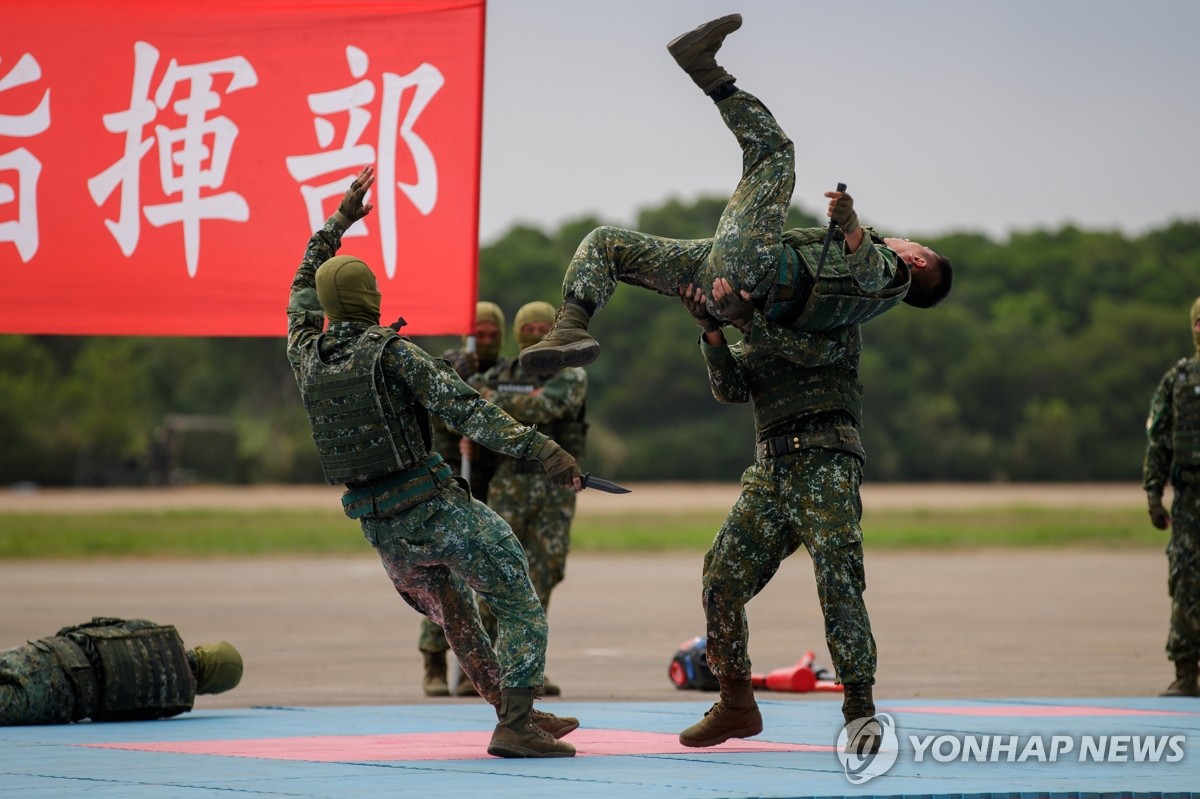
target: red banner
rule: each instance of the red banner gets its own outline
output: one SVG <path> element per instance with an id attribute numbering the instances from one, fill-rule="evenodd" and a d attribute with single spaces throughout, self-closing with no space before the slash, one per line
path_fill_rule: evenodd
<path id="1" fill-rule="evenodd" d="M 377 208 L 344 237 L 341 253 L 357 255 L 371 265 L 379 278 L 385 323 L 402 314 L 416 335 L 468 333 L 476 298 L 479 166 L 485 0 L 372 0 L 325 2 L 270 0 L 208 0 L 204 2 L 56 0 L 6 5 L 0 48 L 0 333 L 283 336 L 288 288 L 309 236 L 335 208 L 349 181 L 363 165 L 374 164 L 379 178 L 368 199 Z"/>

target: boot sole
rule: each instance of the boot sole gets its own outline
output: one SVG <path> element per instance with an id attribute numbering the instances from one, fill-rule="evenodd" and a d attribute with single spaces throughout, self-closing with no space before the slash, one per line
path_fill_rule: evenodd
<path id="1" fill-rule="evenodd" d="M 742 24 L 742 18 L 740 14 L 732 14 L 712 21 L 679 36 L 668 43 L 667 48 L 670 54 L 677 59 L 686 54 L 689 49 L 697 42 L 707 38 L 715 32 L 726 36 L 740 28 Z"/>
<path id="2" fill-rule="evenodd" d="M 562 757 L 573 757 L 576 752 L 546 752 L 518 747 L 513 747 L 490 745 L 487 750 L 489 755 L 502 758 L 539 758 Z"/>
<path id="3" fill-rule="evenodd" d="M 600 344 L 594 341 L 578 342 L 551 349 L 528 349 L 521 353 L 519 360 L 522 367 L 535 373 L 551 374 L 567 367 L 587 365 L 596 360 L 600 351 Z"/>
<path id="4" fill-rule="evenodd" d="M 687 747 L 697 748 L 710 747 L 720 744 L 732 738 L 747 738 L 759 734 L 763 731 L 763 725 L 759 722 L 758 724 L 724 733 L 722 735 L 709 739 L 701 740 L 696 740 L 686 739 L 681 735 L 679 739 L 680 744 Z"/>

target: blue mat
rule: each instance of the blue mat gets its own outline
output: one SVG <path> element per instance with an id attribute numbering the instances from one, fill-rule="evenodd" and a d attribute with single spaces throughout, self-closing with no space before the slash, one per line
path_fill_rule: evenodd
<path id="1" fill-rule="evenodd" d="M 863 761 L 838 748 L 840 700 L 794 700 L 759 694 L 765 728 L 761 736 L 708 749 L 683 749 L 674 739 L 709 708 L 714 696 L 697 694 L 697 702 L 627 703 L 544 702 L 543 709 L 580 718 L 583 727 L 568 737 L 580 751 L 575 759 L 505 760 L 488 757 L 484 750 L 495 719 L 482 704 L 205 710 L 154 722 L 0 728 L 0 799 L 143 799 L 212 799 L 245 796 L 345 799 L 389 795 L 533 799 L 543 797 L 659 799 L 669 797 L 893 797 L 1106 799 L 1110 797 L 1200 798 L 1200 699 L 1130 698 L 880 702 L 879 710 L 888 730 L 883 751 Z"/>

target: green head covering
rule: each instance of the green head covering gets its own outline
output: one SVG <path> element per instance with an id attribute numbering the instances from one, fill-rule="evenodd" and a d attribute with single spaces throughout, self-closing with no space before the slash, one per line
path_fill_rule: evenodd
<path id="1" fill-rule="evenodd" d="M 544 335 L 522 334 L 521 329 L 524 325 L 534 322 L 544 322 L 553 324 L 556 313 L 556 309 L 548 303 L 541 301 L 535 301 L 522 306 L 517 312 L 514 322 L 514 333 L 519 345 L 522 350 L 540 341 Z"/>
<path id="2" fill-rule="evenodd" d="M 318 299 L 330 322 L 353 321 L 374 325 L 379 324 L 381 297 L 374 274 L 364 262 L 353 256 L 336 256 L 322 263 L 316 273 L 316 287 Z"/>
<path id="3" fill-rule="evenodd" d="M 1190 312 L 1190 326 L 1192 331 L 1193 339 L 1199 353 L 1200 351 L 1200 333 L 1197 332 L 1196 327 L 1197 318 L 1200 318 L 1200 298 L 1197 298 L 1192 304 Z"/>
<path id="4" fill-rule="evenodd" d="M 240 653 L 229 643 L 223 641 L 201 645 L 191 650 L 196 662 L 197 694 L 217 694 L 231 689 L 239 685 L 243 672 L 243 663 Z"/>
<path id="5" fill-rule="evenodd" d="M 498 332 L 497 341 L 485 345 L 477 343 L 476 353 L 481 365 L 493 365 L 498 359 L 503 343 L 505 316 L 503 310 L 494 302 L 481 301 L 476 304 L 475 320 L 477 325 L 481 322 L 489 322 L 496 325 Z"/>

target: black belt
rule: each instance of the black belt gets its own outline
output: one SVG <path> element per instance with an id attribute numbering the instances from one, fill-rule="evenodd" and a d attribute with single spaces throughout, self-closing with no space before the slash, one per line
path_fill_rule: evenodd
<path id="1" fill-rule="evenodd" d="M 801 451 L 805 449 L 826 447 L 840 449 L 864 456 L 864 452 L 857 429 L 847 426 L 839 426 L 826 430 L 809 433 L 799 433 L 772 437 L 756 444 L 755 453 L 756 459 L 764 459 Z"/>

